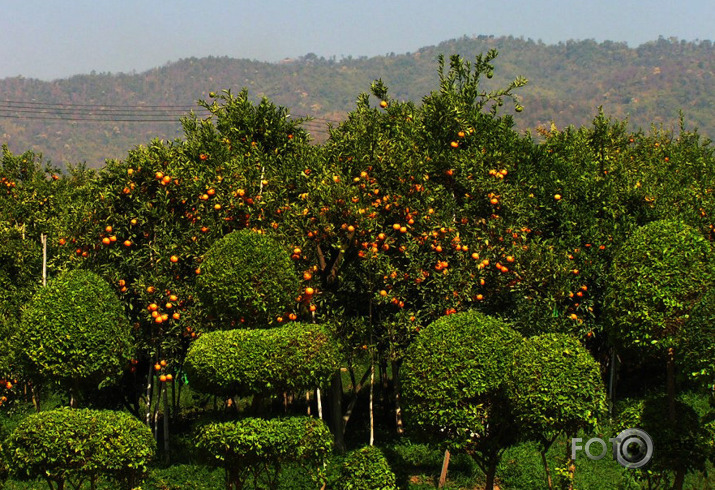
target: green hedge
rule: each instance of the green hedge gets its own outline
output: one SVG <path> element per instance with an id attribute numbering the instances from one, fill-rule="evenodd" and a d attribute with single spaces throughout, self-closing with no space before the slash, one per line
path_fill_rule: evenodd
<path id="1" fill-rule="evenodd" d="M 217 320 L 226 322 L 243 318 L 247 325 L 259 325 L 269 323 L 295 305 L 295 298 L 298 294 L 300 282 L 288 253 L 281 244 L 271 237 L 264 234 L 245 229 L 233 232 L 216 241 L 205 254 L 197 284 L 197 290 L 202 302 Z"/>
<path id="2" fill-rule="evenodd" d="M 76 485 L 83 481 L 95 482 L 102 477 L 117 481 L 122 488 L 133 488 L 144 476 L 148 464 L 157 450 L 151 431 L 141 422 L 129 414 L 116 411 L 62 408 L 30 415 L 18 425 L 7 441 L 5 449 L 11 471 L 11 476 L 21 478 L 44 478 L 50 486 L 68 483 Z"/>
<path id="3" fill-rule="evenodd" d="M 290 463 L 296 463 L 307 469 L 318 486 L 324 481 L 323 465 L 331 451 L 333 443 L 332 435 L 326 425 L 319 419 L 308 417 L 294 417 L 282 419 L 269 419 L 248 418 L 234 422 L 212 423 L 204 425 L 200 430 L 196 440 L 197 449 L 207 452 L 226 471 L 227 485 L 235 485 L 239 489 L 251 474 L 255 479 L 267 477 L 270 488 L 275 488 L 283 465 Z"/>
<path id="4" fill-rule="evenodd" d="M 132 355 L 131 328 L 121 304 L 108 283 L 92 272 L 81 270 L 75 270 L 63 274 L 52 280 L 34 296 L 22 314 L 21 327 L 16 346 L 27 364 L 28 372 L 37 373 L 42 380 L 53 380 L 75 386 L 85 383 L 91 386 L 116 379 Z"/>
<path id="5" fill-rule="evenodd" d="M 327 488 L 331 490 L 397 490 L 396 477 L 382 451 L 374 446 L 366 446 L 348 454 L 328 483 Z"/>
<path id="6" fill-rule="evenodd" d="M 323 325 L 299 323 L 295 322 L 282 327 L 263 330 L 242 329 L 210 332 L 199 337 L 193 344 L 187 354 L 186 368 L 190 384 L 199 390 L 220 395 L 251 394 L 264 394 L 312 389 L 326 384 L 339 366 L 340 357 L 336 343 Z"/>

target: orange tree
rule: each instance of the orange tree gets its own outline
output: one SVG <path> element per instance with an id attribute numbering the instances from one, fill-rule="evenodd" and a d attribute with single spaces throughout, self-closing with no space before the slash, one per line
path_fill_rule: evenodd
<path id="1" fill-rule="evenodd" d="M 42 156 L 29 151 L 15 156 L 3 145 L 0 163 L 0 285 L 0 377 L 4 380 L 0 402 L 5 403 L 17 389 L 7 387 L 18 384 L 8 380 L 27 379 L 20 371 L 13 357 L 17 352 L 13 339 L 16 332 L 22 308 L 43 283 L 43 255 L 42 236 L 46 236 L 46 275 L 51 278 L 58 272 L 65 269 L 67 261 L 63 249 L 70 244 L 64 231 L 67 227 L 67 217 L 70 211 L 81 208 L 78 197 L 91 173 L 82 167 L 69 169 L 69 175 L 62 175 L 57 168 L 44 161 Z"/>
<path id="2" fill-rule="evenodd" d="M 202 273 L 203 255 L 212 243 L 231 231 L 249 228 L 269 228 L 281 239 L 280 219 L 288 203 L 299 193 L 304 178 L 294 169 L 303 167 L 315 151 L 308 143 L 308 135 L 299 126 L 300 121 L 287 118 L 287 111 L 265 100 L 254 105 L 245 91 L 235 96 L 229 92 L 213 96 L 212 102 L 199 102 L 210 114 L 203 119 L 193 114 L 183 119 L 185 139 L 172 142 L 155 141 L 131 150 L 125 160 L 108 162 L 91 185 L 91 212 L 76 221 L 73 236 L 76 260 L 108 280 L 120 295 L 132 324 L 138 350 L 131 365 L 127 365 L 126 393 L 136 412 L 140 410 L 141 386 L 145 386 L 145 415 L 149 421 L 156 382 L 168 374 L 180 380 L 183 357 L 191 341 L 202 329 L 213 328 L 196 295 L 196 280 Z"/>

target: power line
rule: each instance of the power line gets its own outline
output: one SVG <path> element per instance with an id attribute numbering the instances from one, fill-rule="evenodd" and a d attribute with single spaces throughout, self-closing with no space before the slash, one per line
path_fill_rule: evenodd
<path id="1" fill-rule="evenodd" d="M 125 122 L 136 123 L 140 122 L 171 123 L 179 123 L 177 116 L 190 115 L 198 107 L 185 105 L 139 105 L 52 103 L 10 100 L 0 100 L 0 118 L 54 121 L 89 122 Z M 309 130 L 326 132 L 328 124 L 338 124 L 342 121 L 336 119 L 313 117 L 299 123 Z M 299 118 L 305 118 L 308 116 L 295 116 Z"/>

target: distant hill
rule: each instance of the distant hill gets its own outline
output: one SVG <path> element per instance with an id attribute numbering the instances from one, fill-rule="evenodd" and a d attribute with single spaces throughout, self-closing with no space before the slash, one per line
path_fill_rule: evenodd
<path id="1" fill-rule="evenodd" d="M 615 42 L 569 41 L 553 45 L 511 37 L 483 36 L 451 40 L 410 53 L 373 57 L 326 59 L 309 54 L 299 59 L 271 63 L 215 57 L 185 59 L 138 74 L 95 73 L 47 82 L 19 77 L 0 79 L 0 143 L 7 143 L 13 153 L 32 149 L 56 163 L 85 161 L 91 166 L 101 166 L 106 158 L 123 158 L 129 149 L 154 138 L 171 139 L 181 136 L 179 117 L 195 107 L 195 100 L 207 98 L 209 91 L 248 89 L 253 97 L 266 96 L 279 105 L 288 107 L 293 115 L 310 115 L 317 118 L 306 125 L 317 140 L 325 139 L 327 123 L 340 121 L 353 107 L 359 93 L 367 91 L 373 79 L 382 78 L 394 98 L 418 101 L 437 86 L 437 56 L 457 53 L 468 59 L 495 47 L 500 54 L 495 61 L 495 77 L 485 87 L 497 87 L 521 74 L 530 80 L 520 93 L 525 110 L 515 117 L 519 128 L 523 130 L 554 122 L 558 127 L 589 124 L 601 105 L 607 115 L 629 119 L 632 128 L 649 128 L 652 124 L 675 128 L 681 109 L 688 129 L 696 127 L 706 136 L 715 139 L 715 49 L 711 41 L 688 42 L 661 38 L 634 48 Z"/>

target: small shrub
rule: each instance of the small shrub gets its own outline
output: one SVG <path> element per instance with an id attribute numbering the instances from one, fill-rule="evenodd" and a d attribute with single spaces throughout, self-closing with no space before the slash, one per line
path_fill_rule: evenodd
<path id="1" fill-rule="evenodd" d="M 241 488 L 251 474 L 256 482 L 260 478 L 267 478 L 270 487 L 274 488 L 278 483 L 283 464 L 298 463 L 307 469 L 316 483 L 321 483 L 324 479 L 322 466 L 331 451 L 333 440 L 331 433 L 322 420 L 309 417 L 291 417 L 293 418 L 267 420 L 255 418 L 248 418 L 234 422 L 210 423 L 202 426 L 197 437 L 197 448 L 209 454 L 215 462 L 224 467 L 226 474 L 227 487 Z"/>
<path id="2" fill-rule="evenodd" d="M 143 478 L 148 463 L 155 453 L 155 444 L 151 431 L 137 419 L 126 413 L 98 410 L 62 408 L 31 415 L 21 422 L 8 439 L 6 449 L 11 467 L 12 476 L 24 478 L 43 478 L 50 486 L 67 482 L 76 485 L 82 481 L 96 482 L 102 476 L 119 482 L 122 487 L 131 488 Z"/>
<path id="3" fill-rule="evenodd" d="M 329 481 L 327 488 L 334 490 L 397 490 L 396 478 L 387 460 L 379 448 L 372 446 L 367 446 L 350 453 L 344 458 L 338 469 Z"/>

